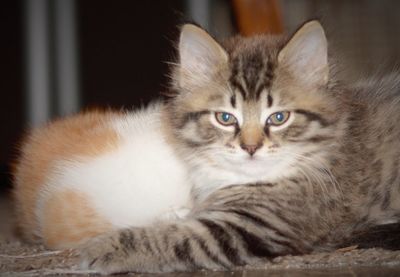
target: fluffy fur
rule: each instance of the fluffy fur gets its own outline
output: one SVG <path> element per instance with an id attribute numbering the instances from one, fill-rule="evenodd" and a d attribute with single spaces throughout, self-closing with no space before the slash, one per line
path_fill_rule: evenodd
<path id="1" fill-rule="evenodd" d="M 56 184 L 50 187 L 59 188 L 63 182 L 70 188 L 84 192 L 92 204 L 82 218 L 93 210 L 101 224 L 91 230 L 115 230 L 87 242 L 81 246 L 83 265 L 102 273 L 131 271 L 142 272 L 164 272 L 203 269 L 229 269 L 239 265 L 256 264 L 265 259 L 287 254 L 301 254 L 336 247 L 359 232 L 380 224 L 398 222 L 400 215 L 399 119 L 399 77 L 395 75 L 378 80 L 370 80 L 351 87 L 343 87 L 330 71 L 325 34 L 318 21 L 306 22 L 291 38 L 263 36 L 249 38 L 235 37 L 220 45 L 200 28 L 186 24 L 182 30 L 179 43 L 180 60 L 174 69 L 172 89 L 177 94 L 164 104 L 112 120 L 111 145 L 101 154 L 84 161 L 85 170 L 75 166 L 78 160 L 63 157 L 63 163 L 52 161 L 56 166 L 46 176 L 63 173 L 62 178 L 51 178 Z M 30 184 L 20 179 L 22 165 L 34 165 L 35 157 L 28 154 L 36 135 L 26 144 L 16 176 L 16 193 L 21 212 L 24 202 L 20 195 Z M 158 205 L 159 213 L 146 216 L 146 221 L 137 220 L 155 204 L 151 200 L 157 189 L 167 192 L 179 188 L 185 188 Z M 179 208 L 189 206 L 190 212 L 181 218 L 158 221 L 170 208 L 171 202 Z M 141 196 L 142 206 L 130 201 L 146 185 L 155 188 Z M 161 156 L 149 163 L 147 157 L 153 157 L 159 150 Z M 42 189 L 40 185 L 39 196 L 48 195 Z M 135 227 L 119 229 L 124 223 Z M 73 195 L 71 203 L 80 198 Z M 176 161 L 177 167 L 170 163 L 171 159 Z M 148 117 L 159 123 L 153 125 Z M 93 237 L 89 231 L 84 238 Z M 131 127 L 146 124 L 145 128 Z M 35 154 L 44 152 L 39 147 Z M 173 171 L 163 166 L 173 166 Z M 173 177 L 183 182 L 171 181 Z"/>
<path id="2" fill-rule="evenodd" d="M 19 228 L 25 239 L 43 242 L 50 248 L 62 248 L 75 246 L 86 239 L 103 232 L 130 226 L 142 226 L 161 219 L 177 216 L 191 207 L 190 185 L 185 167 L 166 140 L 162 132 L 162 104 L 154 104 L 144 110 L 129 113 L 109 114 L 92 112 L 52 123 L 48 126 L 34 131 L 28 138 L 22 150 L 22 154 L 15 172 L 15 196 Z M 85 126 L 88 119 L 96 122 Z"/>

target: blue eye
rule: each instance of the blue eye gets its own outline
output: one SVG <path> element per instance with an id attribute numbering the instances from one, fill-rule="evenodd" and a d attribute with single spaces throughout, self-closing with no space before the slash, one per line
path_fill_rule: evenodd
<path id="1" fill-rule="evenodd" d="M 216 120 L 222 125 L 227 126 L 233 125 L 237 123 L 237 121 L 235 117 L 231 114 L 226 112 L 216 112 L 215 115 Z"/>
<path id="2" fill-rule="evenodd" d="M 284 120 L 284 116 L 282 112 L 277 112 L 279 113 L 276 113 L 275 117 L 277 121 L 282 122 Z"/>
<path id="3" fill-rule="evenodd" d="M 231 115 L 227 113 L 222 113 L 221 117 L 224 122 L 229 122 L 229 121 L 231 117 Z"/>
<path id="4" fill-rule="evenodd" d="M 291 113 L 287 111 L 283 111 L 281 112 L 277 112 L 271 115 L 270 116 L 267 120 L 267 124 L 273 126 L 278 126 L 284 124 L 289 118 L 290 114 Z"/>

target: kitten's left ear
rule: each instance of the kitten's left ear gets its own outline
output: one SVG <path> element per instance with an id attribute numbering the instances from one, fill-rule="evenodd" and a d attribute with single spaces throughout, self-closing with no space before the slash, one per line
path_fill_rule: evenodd
<path id="1" fill-rule="evenodd" d="M 183 26 L 180 36 L 179 45 L 179 52 L 180 60 L 178 76 L 177 77 L 180 85 L 183 86 L 187 85 L 192 86 L 200 85 L 205 82 L 209 81 L 212 74 L 222 66 L 227 64 L 228 56 L 225 50 L 204 30 L 192 24 L 187 24 Z"/>
<path id="2" fill-rule="evenodd" d="M 289 69 L 293 75 L 301 81 L 304 81 L 309 83 L 322 85 L 327 83 L 329 71 L 328 61 L 327 42 L 325 34 L 321 25 L 318 21 L 314 20 L 306 23 L 298 30 L 280 52 L 278 56 L 278 62 Z"/>

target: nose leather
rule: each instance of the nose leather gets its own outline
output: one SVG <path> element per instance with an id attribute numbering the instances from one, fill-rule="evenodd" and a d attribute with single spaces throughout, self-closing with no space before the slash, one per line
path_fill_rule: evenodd
<path id="1" fill-rule="evenodd" d="M 252 145 L 244 144 L 243 143 L 239 146 L 241 146 L 241 148 L 248 152 L 251 156 L 263 145 L 261 144 L 250 144 Z"/>

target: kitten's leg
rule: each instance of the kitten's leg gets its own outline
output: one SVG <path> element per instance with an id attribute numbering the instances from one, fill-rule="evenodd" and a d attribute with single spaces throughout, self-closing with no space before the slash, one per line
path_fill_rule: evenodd
<path id="1" fill-rule="evenodd" d="M 149 227 L 127 229 L 94 239 L 82 248 L 82 256 L 86 267 L 102 273 L 110 273 L 130 271 L 139 272 L 155 272 L 188 271 L 205 268 L 219 270 L 232 268 L 239 265 L 254 264 L 265 258 L 270 258 L 287 254 L 298 254 L 310 252 L 313 248 L 313 244 L 319 240 L 324 239 L 331 230 L 330 218 L 325 211 L 326 218 L 321 219 L 321 211 L 324 207 L 319 204 L 306 204 L 303 194 L 289 186 L 279 190 L 275 189 L 269 184 L 263 185 L 237 186 L 221 190 L 215 193 L 204 203 L 204 207 L 194 212 L 188 219 L 168 224 L 160 224 Z"/>

